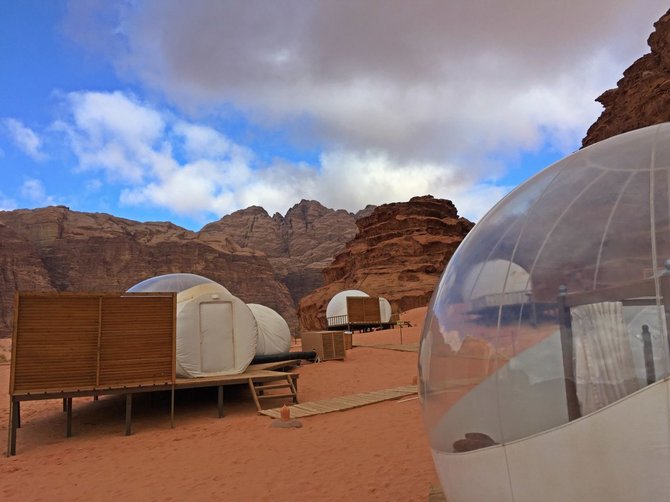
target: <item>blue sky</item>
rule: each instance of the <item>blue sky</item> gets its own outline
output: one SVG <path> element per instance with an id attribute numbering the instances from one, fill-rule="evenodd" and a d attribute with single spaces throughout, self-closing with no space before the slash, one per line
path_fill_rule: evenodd
<path id="1" fill-rule="evenodd" d="M 303 198 L 320 200 L 326 206 L 356 211 L 369 204 L 400 201 L 428 193 L 453 200 L 461 214 L 476 220 L 512 187 L 580 146 L 580 141 L 602 109 L 593 99 L 616 83 L 625 68 L 649 50 L 645 41 L 667 6 L 662 1 L 584 1 L 566 8 L 563 2 L 510 1 L 444 2 L 440 0 L 343 2 L 329 0 L 260 2 L 192 1 L 0 1 L 0 210 L 62 204 L 79 211 L 104 212 L 141 221 L 169 220 L 193 230 L 230 212 L 255 204 L 282 213 Z"/>

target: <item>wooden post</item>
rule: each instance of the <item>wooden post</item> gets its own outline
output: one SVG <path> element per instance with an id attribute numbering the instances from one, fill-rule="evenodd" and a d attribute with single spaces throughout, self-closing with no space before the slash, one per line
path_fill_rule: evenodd
<path id="1" fill-rule="evenodd" d="M 66 437 L 72 437 L 72 398 L 70 397 L 64 400 L 66 405 Z"/>
<path id="2" fill-rule="evenodd" d="M 223 385 L 219 385 L 218 388 L 218 415 L 220 419 L 224 416 L 223 407 Z"/>
<path id="3" fill-rule="evenodd" d="M 175 390 L 174 379 L 173 379 L 171 391 L 171 428 L 174 428 L 174 418 L 175 398 Z"/>
<path id="4" fill-rule="evenodd" d="M 18 424 L 18 415 L 15 406 L 18 403 L 14 399 L 10 397 L 9 421 L 8 434 L 8 441 L 7 456 L 11 456 L 16 455 L 16 439 Z"/>
<path id="5" fill-rule="evenodd" d="M 132 402 L 132 393 L 127 393 L 126 396 L 126 406 L 125 429 L 125 436 L 131 435 L 131 424 Z"/>
<path id="6" fill-rule="evenodd" d="M 575 380 L 573 338 L 571 326 L 571 318 L 570 309 L 566 304 L 567 287 L 560 285 L 558 299 L 558 314 L 561 338 L 561 342 L 564 374 L 564 381 L 566 394 L 568 418 L 569 421 L 575 420 L 581 416 Z"/>
<path id="7" fill-rule="evenodd" d="M 642 326 L 642 331 L 641 335 L 643 343 L 643 351 L 645 364 L 647 385 L 654 383 L 656 379 L 655 374 L 655 366 L 653 356 L 653 350 L 651 336 L 648 325 L 644 324 Z"/>
<path id="8" fill-rule="evenodd" d="M 21 428 L 21 424 L 20 405 L 20 401 L 16 401 L 15 403 L 16 411 L 17 419 L 16 417 L 17 423 L 17 428 Z"/>

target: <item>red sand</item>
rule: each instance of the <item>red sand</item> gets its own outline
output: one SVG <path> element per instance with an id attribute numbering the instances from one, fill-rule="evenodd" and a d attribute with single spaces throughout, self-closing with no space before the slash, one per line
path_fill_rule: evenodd
<path id="1" fill-rule="evenodd" d="M 18 430 L 17 457 L 0 457 L 0 501 L 99 500 L 198 500 L 259 501 L 342 500 L 427 501 L 430 485 L 437 481 L 417 399 L 384 402 L 351 410 L 303 418 L 301 429 L 272 428 L 270 418 L 257 415 L 247 387 L 226 387 L 224 419 L 217 418 L 215 389 L 177 393 L 175 429 L 169 425 L 169 403 L 164 395 L 142 395 L 133 402 L 133 436 L 124 436 L 124 397 L 105 397 L 94 403 L 91 398 L 74 399 L 73 438 L 64 438 L 65 422 L 61 400 L 22 402 L 22 428 Z M 358 347 L 347 351 L 347 359 L 300 366 L 299 398 L 303 402 L 411 384 L 416 374 L 417 353 Z M 399 329 L 354 335 L 354 343 L 400 343 L 400 332 Z M 403 329 L 403 343 L 417 342 L 426 308 L 409 311 L 403 317 L 415 326 Z M 8 398 L 0 401 L 0 438 L 7 438 Z M 8 389 L 9 365 L 0 357 L 0 388 Z M 7 353 L 9 340 L 0 340 L 0 356 Z"/>

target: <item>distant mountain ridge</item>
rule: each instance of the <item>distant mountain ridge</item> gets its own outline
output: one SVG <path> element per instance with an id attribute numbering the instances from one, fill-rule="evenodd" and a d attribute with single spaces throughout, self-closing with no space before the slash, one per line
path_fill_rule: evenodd
<path id="1" fill-rule="evenodd" d="M 21 210 L 0 212 L 0 336 L 8 336 L 10 332 L 14 290 L 65 291 L 123 291 L 146 278 L 167 273 L 186 272 L 202 275 L 219 282 L 244 301 L 264 304 L 280 312 L 293 329 L 297 329 L 295 307 L 287 288 L 275 278 L 274 270 L 263 253 L 238 246 L 233 240 L 223 238 L 215 242 L 202 242 L 195 233 L 170 223 L 142 223 L 105 214 L 77 212 L 62 206 L 29 210 Z"/>
<path id="2" fill-rule="evenodd" d="M 236 212 L 193 232 L 168 222 L 139 222 L 101 213 L 77 212 L 63 206 L 58 206 L 29 210 L 0 211 L 0 336 L 10 336 L 14 290 L 62 291 L 124 291 L 141 280 L 157 275 L 175 272 L 189 272 L 205 276 L 219 282 L 244 301 L 267 305 L 283 315 L 293 331 L 298 329 L 296 307 L 301 296 L 322 285 L 322 270 L 356 232 L 356 215 L 343 210 L 327 209 L 318 202 L 302 200 L 283 216 L 276 214 L 271 218 L 263 208 L 255 206 Z M 370 206 L 359 214 L 369 214 Z"/>
<path id="3" fill-rule="evenodd" d="M 356 219 L 371 212 L 374 206 L 370 206 L 355 214 L 346 211 L 327 208 L 317 201 L 311 200 L 302 200 L 288 210 L 285 216 L 276 213 L 271 217 L 262 207 L 254 206 L 237 211 L 203 227 L 197 237 L 204 242 L 217 243 L 230 239 L 239 246 L 253 249 L 264 253 L 272 265 L 278 280 L 287 286 L 296 306 L 302 297 L 323 284 L 322 270 L 331 262 L 334 256 L 343 250 L 346 243 L 353 238 L 357 231 Z"/>

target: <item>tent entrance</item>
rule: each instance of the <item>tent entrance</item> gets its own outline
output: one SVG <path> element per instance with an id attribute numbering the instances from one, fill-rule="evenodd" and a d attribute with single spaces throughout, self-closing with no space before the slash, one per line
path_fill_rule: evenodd
<path id="1" fill-rule="evenodd" d="M 234 323 L 232 302 L 208 302 L 199 304 L 201 356 L 201 366 L 203 373 L 224 371 L 235 367 L 234 333 Z"/>

